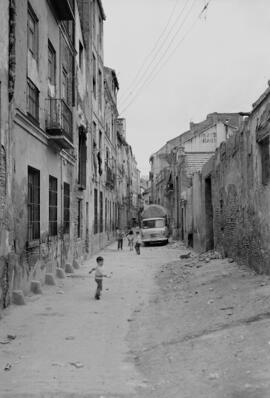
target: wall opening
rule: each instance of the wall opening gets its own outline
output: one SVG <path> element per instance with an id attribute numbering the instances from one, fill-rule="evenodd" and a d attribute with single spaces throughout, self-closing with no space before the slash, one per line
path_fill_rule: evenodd
<path id="1" fill-rule="evenodd" d="M 212 193 L 212 181 L 211 176 L 205 179 L 205 204 L 206 224 L 206 251 L 215 249 L 214 248 L 214 241 L 213 222 L 213 214 Z"/>

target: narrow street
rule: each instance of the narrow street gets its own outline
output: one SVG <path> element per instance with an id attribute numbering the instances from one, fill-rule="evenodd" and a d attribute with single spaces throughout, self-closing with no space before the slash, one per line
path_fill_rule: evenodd
<path id="1" fill-rule="evenodd" d="M 111 398 L 115 397 L 176 398 L 268 398 L 270 389 L 270 277 L 258 274 L 227 259 L 212 259 L 206 256 L 200 257 L 193 252 L 186 258 L 179 258 L 188 250 L 179 243 L 172 243 L 167 246 L 143 247 L 141 257 L 129 251 L 125 242 L 123 252 L 117 252 L 115 243 L 98 254 L 104 255 L 104 272 L 113 273 L 111 279 L 104 279 L 104 291 L 100 301 L 94 301 L 95 284 L 93 275 L 89 276 L 88 271 L 96 264 L 93 258 L 63 280 L 57 280 L 57 286 L 43 286 L 43 295 L 35 295 L 26 298 L 27 306 L 11 306 L 5 311 L 0 323 L 0 398 L 67 397 Z"/>

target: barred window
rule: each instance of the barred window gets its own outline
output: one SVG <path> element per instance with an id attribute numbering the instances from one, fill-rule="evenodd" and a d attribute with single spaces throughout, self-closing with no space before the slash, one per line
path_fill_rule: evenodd
<path id="1" fill-rule="evenodd" d="M 64 183 L 64 219 L 63 232 L 65 233 L 69 233 L 70 227 L 70 186 L 68 183 Z"/>
<path id="2" fill-rule="evenodd" d="M 31 241 L 40 238 L 40 171 L 30 167 L 28 167 L 28 240 Z"/>
<path id="3" fill-rule="evenodd" d="M 98 232 L 98 196 L 97 189 L 94 189 L 94 234 L 97 234 Z"/>
<path id="4" fill-rule="evenodd" d="M 39 91 L 38 89 L 30 79 L 27 79 L 27 112 L 29 116 L 30 116 L 37 121 L 39 121 Z"/>
<path id="5" fill-rule="evenodd" d="M 99 224 L 100 228 L 100 232 L 103 232 L 103 192 L 100 192 L 100 197 L 99 195 L 100 203 L 100 210 L 99 208 L 100 214 L 99 212 L 100 218 L 100 222 Z"/>
<path id="6" fill-rule="evenodd" d="M 56 236 L 57 234 L 57 180 L 54 176 L 49 176 L 49 235 L 52 236 Z"/>

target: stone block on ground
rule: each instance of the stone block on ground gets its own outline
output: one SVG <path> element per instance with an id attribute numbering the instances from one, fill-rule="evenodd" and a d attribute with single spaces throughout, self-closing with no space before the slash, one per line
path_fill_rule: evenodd
<path id="1" fill-rule="evenodd" d="M 23 291 L 19 290 L 16 290 L 12 292 L 12 302 L 17 305 L 23 305 L 27 304 L 25 302 Z"/>
<path id="2" fill-rule="evenodd" d="M 70 263 L 66 263 L 65 268 L 65 272 L 68 273 L 74 273 L 74 269 L 72 265 Z"/>
<path id="3" fill-rule="evenodd" d="M 30 289 L 32 293 L 37 294 L 42 294 L 41 283 L 42 282 L 34 280 L 32 281 L 31 282 Z"/>
<path id="4" fill-rule="evenodd" d="M 54 275 L 51 273 L 46 273 L 45 278 L 45 284 L 49 285 L 53 285 L 57 284 L 55 282 Z"/>
<path id="5" fill-rule="evenodd" d="M 80 267 L 80 265 L 78 261 L 74 259 L 73 262 L 73 268 L 75 269 L 79 269 Z"/>
<path id="6" fill-rule="evenodd" d="M 63 269 L 58 267 L 57 269 L 56 267 L 56 274 L 57 278 L 62 279 L 66 278 L 65 277 L 65 273 Z"/>
<path id="7" fill-rule="evenodd" d="M 190 258 L 191 254 L 190 250 L 189 252 L 186 252 L 180 255 L 181 260 L 182 259 L 186 259 Z"/>

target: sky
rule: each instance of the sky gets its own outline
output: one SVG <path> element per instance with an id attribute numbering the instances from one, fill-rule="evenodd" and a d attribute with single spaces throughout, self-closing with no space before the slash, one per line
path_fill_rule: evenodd
<path id="1" fill-rule="evenodd" d="M 189 129 L 189 123 L 203 121 L 210 112 L 229 112 L 250 111 L 253 104 L 267 87 L 270 76 L 270 0 L 211 0 L 206 10 L 201 14 L 209 0 L 102 0 L 106 18 L 104 25 L 104 64 L 116 70 L 120 87 L 118 95 L 118 108 L 121 117 L 126 118 L 127 132 L 127 141 L 132 147 L 142 175 L 147 175 L 150 169 L 149 160 L 150 156 L 168 141 Z"/>

